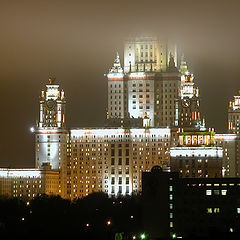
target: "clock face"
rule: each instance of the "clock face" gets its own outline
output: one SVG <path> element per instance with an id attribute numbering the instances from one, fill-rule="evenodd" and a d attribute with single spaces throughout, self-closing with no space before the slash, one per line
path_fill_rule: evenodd
<path id="1" fill-rule="evenodd" d="M 46 107 L 48 110 L 52 110 L 55 106 L 55 102 L 50 100 L 51 101 L 47 101 L 46 103 Z"/>
<path id="2" fill-rule="evenodd" d="M 183 107 L 189 107 L 190 105 L 190 100 L 188 99 L 183 99 L 182 102 Z"/>

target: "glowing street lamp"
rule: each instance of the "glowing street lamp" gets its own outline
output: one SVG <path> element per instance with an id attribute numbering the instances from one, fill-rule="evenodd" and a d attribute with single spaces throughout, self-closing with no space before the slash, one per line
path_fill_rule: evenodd
<path id="1" fill-rule="evenodd" d="M 109 219 L 107 222 L 107 226 L 110 226 L 111 225 L 111 221 Z"/>
<path id="2" fill-rule="evenodd" d="M 140 239 L 144 240 L 145 238 L 146 240 L 146 235 L 147 234 L 143 233 L 140 235 Z"/>

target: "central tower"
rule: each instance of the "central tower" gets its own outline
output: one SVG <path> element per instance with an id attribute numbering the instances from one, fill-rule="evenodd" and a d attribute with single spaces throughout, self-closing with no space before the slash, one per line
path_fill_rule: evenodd
<path id="1" fill-rule="evenodd" d="M 40 168 L 47 164 L 51 166 L 52 169 L 59 169 L 61 166 L 64 158 L 66 154 L 66 145 L 68 133 L 66 129 L 65 110 L 65 106 L 66 102 L 64 92 L 63 90 L 59 90 L 59 85 L 55 83 L 55 79 L 49 78 L 49 82 L 46 86 L 46 89 L 41 91 L 40 100 L 40 106 L 39 121 L 36 128 L 35 133 L 35 164 L 37 168 Z"/>

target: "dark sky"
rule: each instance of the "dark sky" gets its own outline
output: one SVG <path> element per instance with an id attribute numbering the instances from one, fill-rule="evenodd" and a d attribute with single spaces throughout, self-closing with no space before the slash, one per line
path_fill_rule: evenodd
<path id="1" fill-rule="evenodd" d="M 196 1 L 175 0 L 157 1 L 73 1 L 69 0 L 61 1 L 19 1 L 1 0 L 0 5 L 0 98 L 1 119 L 0 158 L 0 167 L 34 167 L 34 152 L 33 137 L 28 129 L 34 125 L 38 115 L 38 97 L 49 76 L 55 76 L 60 84 L 65 90 L 67 98 L 67 122 L 69 127 L 101 126 L 104 120 L 107 96 L 107 85 L 104 75 L 111 66 L 117 50 L 123 56 L 123 42 L 125 38 L 132 35 L 151 34 L 162 37 L 166 37 L 177 42 L 180 49 L 184 52 L 189 65 L 195 76 L 195 81 L 200 89 L 202 103 L 201 107 L 209 126 L 215 127 L 218 132 L 226 131 L 227 111 L 228 102 L 240 87 L 239 81 L 240 69 L 240 26 L 239 1 Z"/>

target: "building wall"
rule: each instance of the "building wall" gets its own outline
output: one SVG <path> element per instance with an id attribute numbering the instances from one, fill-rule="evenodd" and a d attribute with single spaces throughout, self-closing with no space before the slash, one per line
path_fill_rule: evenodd
<path id="1" fill-rule="evenodd" d="M 230 229 L 234 232 L 239 232 L 240 216 L 240 206 L 238 201 L 240 194 L 240 178 L 180 178 L 176 172 L 157 172 L 152 170 L 152 172 L 143 172 L 143 190 L 142 195 L 144 200 L 143 211 L 143 227 L 148 233 L 150 238 L 166 238 L 175 234 L 175 237 L 191 237 L 191 238 L 211 236 L 218 233 L 225 234 L 231 234 Z"/>
<path id="2" fill-rule="evenodd" d="M 68 133 L 66 130 L 50 128 L 41 128 L 43 129 L 38 128 L 35 132 L 35 164 L 36 168 L 40 169 L 41 168 L 43 164 L 50 163 L 52 169 L 58 169 L 60 168 L 62 163 L 66 157 L 67 141 L 67 137 Z"/>
<path id="3" fill-rule="evenodd" d="M 240 140 L 239 135 L 235 134 L 217 134 L 215 135 L 216 145 L 222 147 L 223 149 L 223 169 L 224 177 L 239 177 L 240 175 L 240 165 L 239 167 L 240 159 Z"/>
<path id="4" fill-rule="evenodd" d="M 129 117 L 132 118 L 132 117 L 137 118 L 143 118 L 147 112 L 147 116 L 151 119 L 151 126 L 154 126 L 154 75 L 150 74 L 142 73 L 132 73 L 128 75 L 128 111 L 130 115 Z"/>
<path id="5" fill-rule="evenodd" d="M 173 127 L 175 124 L 176 115 L 175 104 L 176 100 L 179 96 L 180 82 L 180 74 L 178 73 L 163 73 L 160 75 L 156 76 L 155 87 L 155 119 L 155 123 L 154 123 L 156 127 L 162 126 L 166 126 Z"/>
<path id="6" fill-rule="evenodd" d="M 179 172 L 181 177 L 191 177 L 195 178 L 208 177 L 222 177 L 222 147 L 172 147 L 170 151 L 171 151 L 171 155 L 170 162 L 171 171 L 175 172 Z"/>
<path id="7" fill-rule="evenodd" d="M 138 37 L 136 38 L 129 39 L 125 42 L 124 49 L 124 73 L 130 72 L 130 67 L 132 72 L 139 71 L 164 71 L 166 70 L 170 54 L 174 55 L 175 61 L 177 65 L 177 53 L 176 46 L 173 44 L 167 43 L 167 41 L 151 37 Z"/>
<path id="8" fill-rule="evenodd" d="M 233 134 L 239 134 L 240 132 L 240 90 L 238 91 L 238 95 L 234 96 L 234 100 L 229 102 L 228 115 L 228 133 Z"/>
<path id="9" fill-rule="evenodd" d="M 58 195 L 59 193 L 60 182 L 59 175 L 59 171 L 55 170 L 51 170 L 49 165 L 49 169 L 40 169 L 42 170 L 36 169 L 0 169 L 0 195 L 11 197 L 16 197 L 24 199 L 30 199 L 42 194 L 54 195 Z"/>
<path id="10" fill-rule="evenodd" d="M 119 80 L 111 81 L 109 79 L 108 84 L 108 110 L 109 118 L 124 118 L 124 84 L 123 79 Z"/>
<path id="11" fill-rule="evenodd" d="M 106 192 L 110 195 L 127 194 L 134 192 L 140 191 L 142 186 L 141 181 L 141 173 L 144 171 L 149 171 L 154 165 L 165 166 L 169 165 L 170 130 L 165 128 L 145 129 L 71 129 L 71 156 L 70 161 L 65 172 L 71 172 L 66 180 L 69 187 L 69 191 L 66 197 L 73 198 L 71 199 L 85 196 L 93 192 L 100 191 Z"/>

